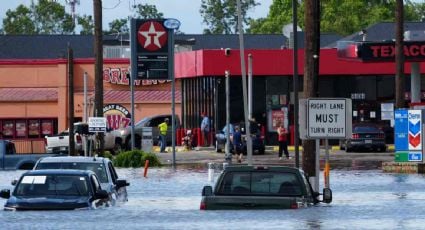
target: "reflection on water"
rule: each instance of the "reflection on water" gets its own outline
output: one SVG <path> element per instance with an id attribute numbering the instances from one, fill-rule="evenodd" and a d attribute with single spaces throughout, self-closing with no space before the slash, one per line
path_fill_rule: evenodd
<path id="1" fill-rule="evenodd" d="M 150 169 L 147 178 L 143 178 L 143 169 L 118 169 L 119 176 L 129 179 L 131 185 L 128 189 L 129 195 L 129 202 L 114 207 L 95 210 L 77 211 L 23 212 L 10 212 L 0 211 L 0 221 L 3 229 L 74 229 L 78 226 L 84 229 L 218 229 L 419 229 L 424 228 L 423 223 L 425 219 L 425 178 L 421 175 L 384 174 L 379 170 L 345 170 L 333 169 L 330 175 L 331 188 L 333 189 L 333 202 L 329 204 L 320 204 L 310 208 L 295 210 L 284 210 L 200 211 L 199 206 L 201 189 L 207 182 L 208 177 L 206 165 L 200 166 L 193 165 L 185 168 L 180 167 L 176 170 L 169 168 Z M 0 189 L 11 188 L 10 181 L 20 175 L 23 171 L 2 171 L 0 179 Z M 1 199 L 0 206 L 4 204 L 5 199 Z"/>

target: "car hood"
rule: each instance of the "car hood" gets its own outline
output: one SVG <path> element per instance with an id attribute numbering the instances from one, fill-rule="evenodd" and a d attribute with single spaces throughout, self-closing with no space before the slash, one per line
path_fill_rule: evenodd
<path id="1" fill-rule="evenodd" d="M 13 196 L 9 198 L 5 205 L 5 208 L 13 208 L 17 210 L 66 210 L 84 208 L 90 208 L 91 204 L 88 197 L 72 196 L 59 196 L 37 197 L 17 197 Z"/>

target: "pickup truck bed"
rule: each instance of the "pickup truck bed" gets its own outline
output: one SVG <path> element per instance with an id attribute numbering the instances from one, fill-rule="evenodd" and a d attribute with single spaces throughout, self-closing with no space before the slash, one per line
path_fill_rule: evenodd
<path id="1" fill-rule="evenodd" d="M 13 142 L 6 140 L 0 140 L 0 170 L 15 170 L 19 169 L 22 170 L 28 170 L 33 168 L 38 159 L 43 158 L 41 157 L 56 156 L 53 154 L 16 154 L 15 146 Z"/>

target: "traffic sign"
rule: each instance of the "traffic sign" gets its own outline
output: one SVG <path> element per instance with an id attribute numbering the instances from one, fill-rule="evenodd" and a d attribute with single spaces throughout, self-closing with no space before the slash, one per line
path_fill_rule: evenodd
<path id="1" fill-rule="evenodd" d="M 89 117 L 88 120 L 89 132 L 106 132 L 106 125 L 107 121 L 105 117 Z"/>
<path id="2" fill-rule="evenodd" d="M 339 98 L 314 98 L 305 100 L 305 109 L 300 109 L 300 112 L 307 113 L 307 116 L 300 114 L 300 137 L 306 139 L 344 139 L 351 136 L 352 128 L 352 122 L 351 115 L 352 111 L 351 104 L 351 99 Z M 303 126 L 305 130 L 302 130 Z"/>

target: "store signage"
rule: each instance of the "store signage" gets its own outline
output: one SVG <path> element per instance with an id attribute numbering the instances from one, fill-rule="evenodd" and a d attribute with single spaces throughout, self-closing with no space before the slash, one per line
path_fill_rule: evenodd
<path id="1" fill-rule="evenodd" d="M 111 84 L 120 85 L 129 85 L 130 80 L 128 74 L 127 76 L 128 70 L 128 68 L 105 68 L 103 71 L 103 81 Z M 171 80 L 135 80 L 134 83 L 135 86 L 143 85 L 144 86 L 163 84 L 171 82 Z"/>
<path id="2" fill-rule="evenodd" d="M 408 155 L 408 161 L 421 162 L 422 160 L 422 153 L 420 152 L 409 152 Z"/>
<path id="3" fill-rule="evenodd" d="M 408 136 L 409 150 L 420 150 L 422 149 L 421 128 L 421 110 L 408 110 Z"/>
<path id="4" fill-rule="evenodd" d="M 103 107 L 104 118 L 105 117 L 107 121 L 107 127 L 114 130 L 127 127 L 129 124 L 131 120 L 131 114 L 127 108 L 119 104 L 108 104 Z"/>
<path id="5" fill-rule="evenodd" d="M 169 76 L 168 71 L 171 67 L 170 58 L 171 60 L 172 36 L 173 31 L 165 27 L 164 24 L 166 20 L 162 19 L 131 19 L 131 61 L 132 73 L 135 79 L 145 79 L 168 80 Z"/>
<path id="6" fill-rule="evenodd" d="M 398 151 L 405 151 L 409 149 L 408 142 L 408 110 L 396 110 L 394 113 L 394 117 L 395 125 L 394 129 L 395 145 L 395 150 Z"/>
<path id="7" fill-rule="evenodd" d="M 351 114 L 352 112 L 351 103 L 351 99 L 329 98 L 315 98 L 313 99 L 308 99 L 306 104 L 307 108 L 307 120 L 306 133 L 308 139 L 344 139 L 351 136 L 352 124 Z"/>
<path id="8" fill-rule="evenodd" d="M 337 53 L 339 58 L 346 59 L 357 59 L 362 61 L 375 62 L 395 62 L 395 41 L 381 42 L 364 42 L 344 41 L 342 42 L 338 42 L 337 49 Z M 403 50 L 405 61 L 421 61 L 425 60 L 425 41 L 404 41 Z"/>

